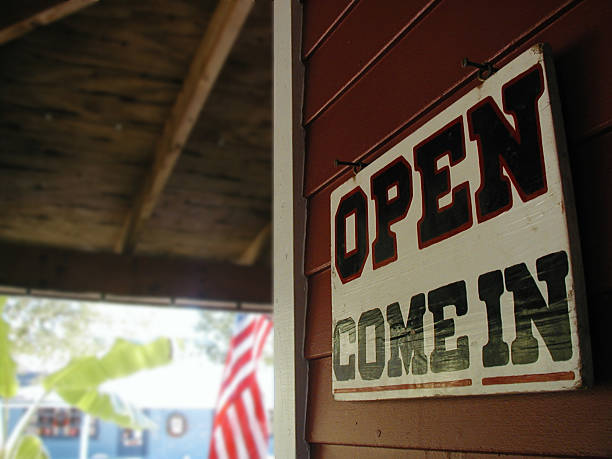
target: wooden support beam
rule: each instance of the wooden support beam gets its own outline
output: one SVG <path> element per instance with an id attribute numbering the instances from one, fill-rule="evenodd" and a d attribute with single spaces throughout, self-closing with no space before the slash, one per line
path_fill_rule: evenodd
<path id="1" fill-rule="evenodd" d="M 164 128 L 162 135 L 157 144 L 152 167 L 125 222 L 114 248 L 116 253 L 133 250 L 139 232 L 152 213 L 204 104 L 243 25 L 253 5 L 254 0 L 220 0 L 196 53 L 182 88 Z"/>
<path id="2" fill-rule="evenodd" d="M 26 1 L 17 2 L 13 1 L 8 2 L 8 5 L 2 5 L 3 13 L 7 14 L 3 20 L 0 20 L 0 45 L 17 38 L 27 33 L 40 26 L 47 25 L 90 5 L 97 2 L 99 0 L 65 0 L 61 1 L 53 0 L 39 0 L 34 2 Z"/>
<path id="3" fill-rule="evenodd" d="M 253 266 L 259 259 L 265 246 L 270 242 L 272 225 L 269 223 L 263 228 L 262 228 L 237 261 L 236 264 L 243 266 Z"/>
<path id="4" fill-rule="evenodd" d="M 251 303 L 271 305 L 271 273 L 269 268 L 240 266 L 231 263 L 213 262 L 188 259 L 147 256 L 131 256 L 108 253 L 92 253 L 61 249 L 0 244 L 0 286 L 71 293 L 96 293 L 106 297 L 116 297 L 188 299 L 218 302 Z"/>

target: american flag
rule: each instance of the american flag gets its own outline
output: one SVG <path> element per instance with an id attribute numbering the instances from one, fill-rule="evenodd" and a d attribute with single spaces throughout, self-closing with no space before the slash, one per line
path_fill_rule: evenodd
<path id="1" fill-rule="evenodd" d="M 236 321 L 234 333 L 230 344 L 217 403 L 209 454 L 209 459 L 246 459 L 267 457 L 268 437 L 267 421 L 261 393 L 256 376 L 257 366 L 267 337 L 272 327 L 272 322 L 268 317 L 261 315 L 248 315 L 239 314 Z"/>

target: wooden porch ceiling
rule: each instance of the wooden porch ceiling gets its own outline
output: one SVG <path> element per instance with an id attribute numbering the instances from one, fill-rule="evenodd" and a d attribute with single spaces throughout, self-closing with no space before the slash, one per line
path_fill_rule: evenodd
<path id="1" fill-rule="evenodd" d="M 166 260 L 189 258 L 201 264 L 236 266 L 235 290 L 241 290 L 241 264 L 251 264 L 269 277 L 269 228 L 271 213 L 271 4 L 249 0 L 98 0 L 38 0 L 27 4 L 13 0 L 2 6 L 7 12 L 0 24 L 0 241 L 4 246 L 25 247 L 45 252 L 47 246 L 89 255 L 130 252 L 133 256 Z"/>

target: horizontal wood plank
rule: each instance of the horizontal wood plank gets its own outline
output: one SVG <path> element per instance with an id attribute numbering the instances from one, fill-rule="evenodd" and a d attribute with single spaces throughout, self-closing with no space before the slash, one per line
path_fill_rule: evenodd
<path id="1" fill-rule="evenodd" d="M 144 256 L 125 256 L 106 253 L 88 253 L 52 248 L 12 245 L 3 242 L 0 246 L 0 285 L 35 290 L 47 290 L 75 293 L 100 293 L 106 296 L 184 298 L 200 300 L 263 303 L 271 304 L 271 275 L 269 267 L 253 266 L 249 267 L 217 262 L 209 262 L 187 259 Z"/>
<path id="2" fill-rule="evenodd" d="M 20 2 L 22 10 L 15 6 L 16 2 L 9 2 L 8 9 L 9 14 L 7 16 L 12 17 L 15 22 L 11 23 L 7 23 L 5 19 L 0 20 L 0 44 L 13 40 L 23 35 L 40 26 L 47 25 L 94 3 L 99 0 L 66 0 L 62 1 L 52 0 L 44 2 Z M 35 3 L 29 6 L 28 3 Z"/>
<path id="3" fill-rule="evenodd" d="M 605 23 L 612 15 L 612 3 L 602 0 L 590 0 L 568 10 L 559 3 L 554 5 L 539 1 L 534 8 L 542 8 L 539 14 L 521 15 L 508 4 L 498 3 L 487 3 L 494 9 L 487 17 L 472 24 L 473 16 L 454 12 L 452 18 L 447 16 L 450 7 L 444 8 L 445 3 L 436 8 L 416 27 L 408 33 L 373 67 L 307 128 L 307 169 L 304 192 L 309 196 L 343 171 L 334 166 L 334 159 L 341 153 L 343 160 L 355 160 L 366 157 L 380 147 L 393 135 L 405 136 L 413 129 L 413 125 L 445 98 L 446 94 L 468 84 L 474 73 L 460 68 L 459 61 L 466 55 L 477 61 L 509 59 L 538 41 L 551 44 L 559 78 L 562 103 L 567 117 L 567 129 L 570 140 L 575 141 L 608 125 L 612 117 L 612 89 L 606 82 L 612 78 L 612 62 L 603 58 L 612 39 L 612 31 Z M 431 43 L 426 56 L 420 43 L 436 33 L 442 25 L 460 16 L 469 22 L 461 25 L 472 33 L 448 34 L 454 38 L 452 46 L 441 39 Z M 504 17 L 508 27 L 499 28 L 489 17 Z M 547 18 L 556 18 L 559 9 L 565 13 L 551 23 Z M 457 2 L 448 3 L 460 8 Z M 526 23 L 525 17 L 533 19 Z"/>
<path id="4" fill-rule="evenodd" d="M 443 2 L 338 97 L 307 128 L 307 168 L 305 188 L 309 201 L 305 270 L 309 275 L 310 294 L 305 352 L 310 361 L 310 392 L 308 404 L 307 438 L 312 444 L 312 457 L 388 457 L 428 457 L 426 451 L 460 451 L 460 457 L 473 457 L 477 452 L 510 455 L 612 456 L 612 370 L 609 364 L 610 347 L 607 328 L 611 315 L 612 257 L 606 241 L 612 225 L 606 209 L 612 207 L 612 196 L 606 185 L 612 168 L 609 160 L 612 93 L 609 83 L 612 76 L 612 65 L 606 57 L 612 37 L 607 24 L 612 17 L 612 3 L 601 0 L 533 4 L 528 15 L 504 10 L 508 5 L 490 3 L 488 16 L 487 23 L 472 20 L 465 11 L 448 18 L 448 29 L 441 20 L 426 30 L 427 21 L 452 2 Z M 482 61 L 493 59 L 500 66 L 532 44 L 547 41 L 553 48 L 568 135 L 572 146 L 572 162 L 588 292 L 596 386 L 590 390 L 562 393 L 370 402 L 334 402 L 331 393 L 331 323 L 328 317 L 332 302 L 323 284 L 329 278 L 330 230 L 329 192 L 350 176 L 348 170 L 334 167 L 334 159 L 373 159 L 474 85 L 473 72 L 460 71 L 458 63 L 463 56 Z M 319 52 L 332 41 L 332 33 L 310 58 L 313 62 Z M 357 9 L 359 3 L 335 30 L 337 34 Z M 490 19 L 504 16 L 503 23 Z M 394 55 L 395 65 L 386 64 Z M 406 452 L 391 448 L 412 448 Z M 422 63 L 415 66 L 415 55 Z"/>
<path id="5" fill-rule="evenodd" d="M 308 0 L 304 2 L 303 13 L 303 27 L 302 48 L 303 56 L 306 57 L 313 51 L 317 44 L 323 40 L 326 35 L 341 18 L 346 11 L 359 0 Z"/>
<path id="6" fill-rule="evenodd" d="M 389 45 L 400 35 L 423 18 L 428 10 L 427 6 L 438 3 L 440 0 L 419 0 L 415 1 L 397 0 L 387 0 L 381 4 L 380 0 L 361 0 L 308 59 L 305 80 L 304 120 L 307 124 L 337 95 L 353 81 L 380 56 L 384 53 Z M 342 55 L 341 62 L 337 59 Z"/>
<path id="7" fill-rule="evenodd" d="M 331 390 L 331 357 L 310 361 L 310 392 L 308 404 L 307 438 L 310 442 L 452 451 L 491 452 L 526 455 L 607 456 L 612 455 L 612 417 L 612 384 L 601 385 L 592 389 L 569 392 L 540 394 L 419 399 L 369 402 L 338 402 L 333 400 Z"/>
<path id="8" fill-rule="evenodd" d="M 215 1 L 195 3 L 189 0 L 173 0 L 171 15 L 163 2 L 129 2 L 104 0 L 0 47 L 0 107 L 0 239 L 26 244 L 71 248 L 78 250 L 111 251 L 135 192 L 144 175 L 164 123 L 176 98 L 193 53 L 210 17 Z M 27 1 L 9 0 L 3 11 L 13 5 L 17 13 L 30 9 L 77 2 Z M 170 253 L 180 232 L 166 231 L 164 248 L 157 244 L 156 253 Z M 207 217 L 191 212 L 189 221 L 202 221 Z M 185 252 L 192 256 L 199 256 L 201 252 L 192 245 Z M 166 230 L 173 224 L 165 221 Z"/>
<path id="9" fill-rule="evenodd" d="M 357 459 L 452 459 L 516 459 L 520 458 L 527 459 L 534 459 L 543 456 L 509 455 L 502 455 L 494 453 L 484 453 L 441 451 L 390 448 L 362 447 L 343 445 L 319 444 L 311 444 L 311 459 L 344 459 L 348 458 Z M 546 456 L 550 458 L 555 456 Z"/>
<path id="10" fill-rule="evenodd" d="M 331 274 L 329 268 L 309 278 L 308 283 L 308 303 L 306 323 L 306 330 L 305 357 L 309 359 L 327 356 L 330 354 L 331 333 Z"/>

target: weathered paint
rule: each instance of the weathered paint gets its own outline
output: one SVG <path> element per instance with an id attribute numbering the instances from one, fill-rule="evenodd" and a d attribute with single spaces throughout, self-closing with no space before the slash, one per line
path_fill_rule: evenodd
<path id="1" fill-rule="evenodd" d="M 584 293 L 581 262 L 574 220 L 567 221 L 574 205 L 552 66 L 542 45 L 532 47 L 402 141 L 331 193 L 332 368 L 334 398 L 346 400 L 574 389 L 590 381 L 590 352 L 585 344 Z"/>

